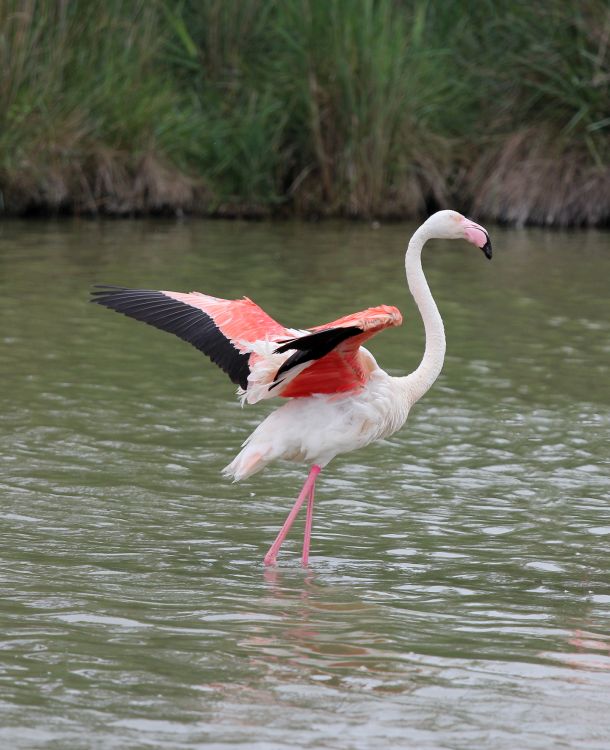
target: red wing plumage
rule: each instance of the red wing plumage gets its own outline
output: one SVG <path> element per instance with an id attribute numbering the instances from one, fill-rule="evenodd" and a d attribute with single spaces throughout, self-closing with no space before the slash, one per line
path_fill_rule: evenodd
<path id="1" fill-rule="evenodd" d="M 318 393 L 339 393 L 358 389 L 363 386 L 368 378 L 369 372 L 366 361 L 360 353 L 360 347 L 365 341 L 386 328 L 401 325 L 402 316 L 398 308 L 383 305 L 348 315 L 327 324 L 310 329 L 313 334 L 294 340 L 293 345 L 299 347 L 299 356 L 292 355 L 294 366 L 313 359 L 311 364 L 281 389 L 280 395 L 284 397 L 303 397 Z M 318 335 L 334 336 L 338 342 L 328 351 L 324 352 L 316 340 Z M 283 366 L 287 371 L 290 359 Z M 309 341 L 314 345 L 308 349 Z"/>
<path id="2" fill-rule="evenodd" d="M 297 336 L 272 318 L 250 299 L 226 300 L 197 292 L 185 293 L 101 286 L 93 294 L 92 301 L 176 335 L 199 349 L 228 374 L 231 380 L 245 390 L 249 387 L 249 375 L 265 355 L 253 352 L 249 346 L 259 341 L 276 342 L 275 353 L 290 352 L 268 384 L 268 393 L 284 397 L 301 397 L 319 393 L 339 393 L 360 388 L 368 378 L 367 362 L 359 350 L 363 342 L 387 327 L 400 325 L 403 319 L 396 307 L 380 306 L 346 316 Z"/>
<path id="3" fill-rule="evenodd" d="M 402 316 L 398 308 L 386 305 L 381 305 L 376 307 L 371 308 L 344 316 L 334 321 L 309 329 L 313 332 L 337 328 L 344 328 L 353 326 L 360 329 L 364 332 L 368 332 L 367 339 L 379 332 L 389 327 L 398 326 L 402 324 Z"/>

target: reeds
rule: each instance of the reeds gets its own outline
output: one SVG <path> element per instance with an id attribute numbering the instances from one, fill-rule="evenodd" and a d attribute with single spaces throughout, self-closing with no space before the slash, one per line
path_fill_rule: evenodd
<path id="1" fill-rule="evenodd" d="M 114 0 L 100 4 L 46 0 L 7 1 L 0 6 L 0 188 L 5 211 L 15 213 L 42 210 L 119 214 L 188 205 L 192 200 L 192 180 L 172 166 L 171 129 L 176 118 L 177 99 L 171 78 L 156 64 L 160 54 L 158 17 L 144 0 L 126 3 Z"/>
<path id="2" fill-rule="evenodd" d="M 475 212 L 514 224 L 531 223 L 558 226 L 607 224 L 610 216 L 610 68 L 608 61 L 610 38 L 610 7 L 596 0 L 555 0 L 544 4 L 507 4 L 508 11 L 490 24 L 487 37 L 489 56 L 496 50 L 497 65 L 483 70 L 479 86 L 488 88 L 499 106 L 490 112 L 488 136 L 467 177 L 466 184 Z"/>
<path id="3" fill-rule="evenodd" d="M 78 0 L 6 0 L 0 7 L 0 194 L 5 212 L 54 211 L 119 214 L 186 211 L 227 215 L 299 214 L 304 216 L 411 217 L 446 204 L 504 222 L 566 226 L 607 224 L 610 216 L 609 71 L 610 13 L 604 0 L 550 0 L 543 4 L 503 0 L 433 2 L 429 0 L 164 0 L 109 0 L 101 5 Z"/>

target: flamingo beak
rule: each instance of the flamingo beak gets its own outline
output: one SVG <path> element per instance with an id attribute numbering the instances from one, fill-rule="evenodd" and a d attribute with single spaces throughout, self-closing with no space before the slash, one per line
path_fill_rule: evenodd
<path id="1" fill-rule="evenodd" d="M 467 219 L 464 231 L 465 239 L 481 249 L 487 259 L 492 259 L 492 248 L 489 236 L 486 230 L 481 226 Z"/>
<path id="2" fill-rule="evenodd" d="M 481 249 L 483 250 L 485 257 L 489 260 L 491 260 L 492 256 L 492 248 L 490 239 L 488 235 L 487 234 L 487 239 L 485 243 Z"/>

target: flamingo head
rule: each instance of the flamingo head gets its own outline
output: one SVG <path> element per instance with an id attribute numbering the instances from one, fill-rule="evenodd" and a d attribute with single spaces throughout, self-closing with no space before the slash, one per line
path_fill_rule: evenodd
<path id="1" fill-rule="evenodd" d="M 424 225 L 428 230 L 430 236 L 440 239 L 464 239 L 482 250 L 488 260 L 492 258 L 492 251 L 491 242 L 488 233 L 483 227 L 453 210 L 441 210 L 430 216 Z"/>

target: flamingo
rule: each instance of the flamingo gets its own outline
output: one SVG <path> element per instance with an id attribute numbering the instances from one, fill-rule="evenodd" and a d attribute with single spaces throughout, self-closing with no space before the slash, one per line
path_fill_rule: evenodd
<path id="1" fill-rule="evenodd" d="M 279 533 L 264 557 L 264 565 L 274 565 L 281 546 L 303 504 L 307 504 L 301 563 L 308 566 L 312 527 L 315 485 L 319 473 L 336 455 L 351 451 L 392 435 L 403 426 L 412 406 L 428 391 L 442 370 L 446 346 L 443 322 L 422 270 L 421 253 L 426 241 L 433 239 L 463 239 L 482 249 L 488 260 L 493 256 L 488 232 L 481 226 L 452 210 L 440 210 L 428 218 L 412 235 L 405 255 L 406 281 L 424 322 L 425 350 L 420 365 L 408 376 L 392 377 L 385 372 L 362 344 L 380 331 L 403 323 L 399 309 L 382 304 L 306 330 L 287 328 L 274 320 L 249 298 L 227 300 L 196 292 L 157 291 L 97 285 L 91 301 L 176 335 L 206 354 L 237 386 L 242 405 L 279 397 L 287 401 L 265 418 L 245 441 L 240 452 L 222 472 L 236 482 L 251 476 L 276 459 L 304 462 L 310 467 L 307 478 Z"/>

